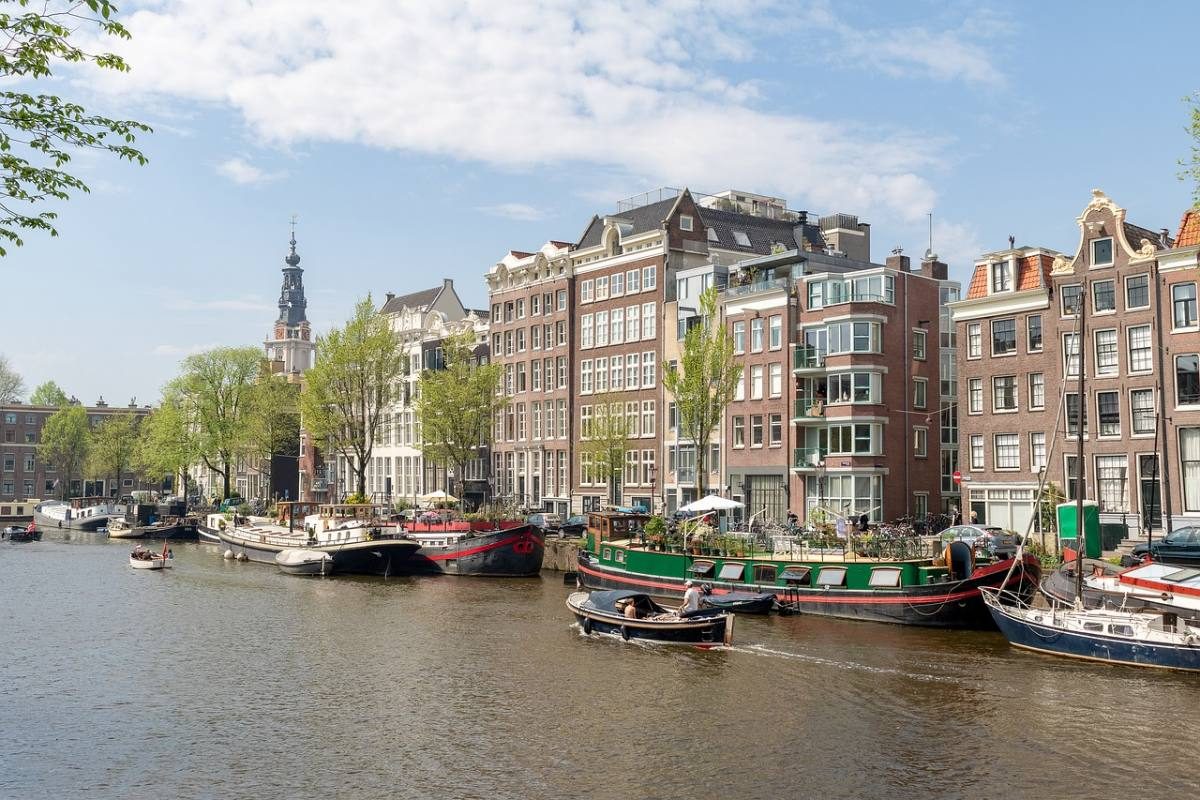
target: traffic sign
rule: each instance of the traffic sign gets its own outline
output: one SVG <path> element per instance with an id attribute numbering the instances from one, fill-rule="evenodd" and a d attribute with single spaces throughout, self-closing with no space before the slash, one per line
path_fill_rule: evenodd
<path id="1" fill-rule="evenodd" d="M 953 472 L 952 477 L 955 484 L 961 484 L 963 476 L 960 471 L 957 470 Z"/>

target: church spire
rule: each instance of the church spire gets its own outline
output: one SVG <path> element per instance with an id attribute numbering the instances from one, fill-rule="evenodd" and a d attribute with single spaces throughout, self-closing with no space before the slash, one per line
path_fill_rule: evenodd
<path id="1" fill-rule="evenodd" d="M 290 250 L 284 259 L 285 265 L 281 293 L 278 305 L 280 312 L 278 321 L 288 326 L 296 326 L 307 322 L 306 313 L 306 303 L 303 284 L 303 271 L 299 265 L 301 260 L 296 250 L 295 228 L 296 218 L 294 214 L 291 221 Z"/>

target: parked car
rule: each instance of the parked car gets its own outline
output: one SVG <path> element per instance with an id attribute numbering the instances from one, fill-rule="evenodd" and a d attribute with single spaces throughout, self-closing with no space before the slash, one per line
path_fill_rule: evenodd
<path id="1" fill-rule="evenodd" d="M 583 515 L 574 515 L 567 518 L 560 528 L 560 533 L 565 536 L 574 537 L 578 537 L 583 535 L 587 526 L 587 518 Z"/>
<path id="2" fill-rule="evenodd" d="M 560 530 L 562 526 L 562 519 L 558 514 L 552 513 L 544 513 L 540 512 L 531 515 L 527 518 L 527 522 L 538 527 L 547 532 L 556 532 Z"/>
<path id="3" fill-rule="evenodd" d="M 1200 526 L 1187 526 L 1173 531 L 1161 539 L 1153 540 L 1150 544 L 1140 543 L 1132 547 L 1132 555 L 1140 560 L 1148 553 L 1154 561 L 1171 564 L 1200 565 Z"/>
<path id="4" fill-rule="evenodd" d="M 1000 558 L 1007 558 L 1014 555 L 1021 541 L 1021 537 L 1017 534 L 1009 532 L 997 526 L 961 525 L 948 528 L 941 532 L 940 540 L 944 546 L 954 540 L 964 541 L 976 549 Z"/>

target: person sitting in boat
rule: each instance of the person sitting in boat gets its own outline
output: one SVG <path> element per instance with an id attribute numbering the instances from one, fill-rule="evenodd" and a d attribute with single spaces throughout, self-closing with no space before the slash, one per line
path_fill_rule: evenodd
<path id="1" fill-rule="evenodd" d="M 689 579 L 684 582 L 685 590 L 683 597 L 683 604 L 681 605 L 678 613 L 681 618 L 691 616 L 700 610 L 700 603 L 701 593 L 694 581 Z"/>
<path id="2" fill-rule="evenodd" d="M 639 612 L 635 602 L 632 598 L 623 601 L 623 614 L 626 619 L 639 619 Z"/>

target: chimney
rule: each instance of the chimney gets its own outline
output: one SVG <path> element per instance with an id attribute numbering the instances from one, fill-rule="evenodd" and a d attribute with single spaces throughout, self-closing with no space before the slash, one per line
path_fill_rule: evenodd
<path id="1" fill-rule="evenodd" d="M 1171 244 L 1170 232 L 1168 228 L 1160 228 L 1160 240 L 1162 248 L 1169 248 Z"/>
<path id="2" fill-rule="evenodd" d="M 446 290 L 453 290 L 453 279 L 447 278 L 443 278 L 443 288 Z"/>
<path id="3" fill-rule="evenodd" d="M 386 292 L 385 297 L 386 297 L 386 301 L 390 302 L 391 301 L 395 298 L 395 296 L 394 292 Z"/>
<path id="4" fill-rule="evenodd" d="M 95 405 L 95 407 L 99 408 L 103 408 L 107 407 L 107 403 L 104 401 L 103 396 L 100 396 Z"/>
<path id="5" fill-rule="evenodd" d="M 921 262 L 919 271 L 921 275 L 938 280 L 948 280 L 948 266 L 935 257 L 925 259 Z"/>
<path id="6" fill-rule="evenodd" d="M 909 257 L 900 253 L 895 253 L 887 257 L 885 264 L 887 267 L 898 271 L 907 272 L 911 270 L 911 262 Z"/>

